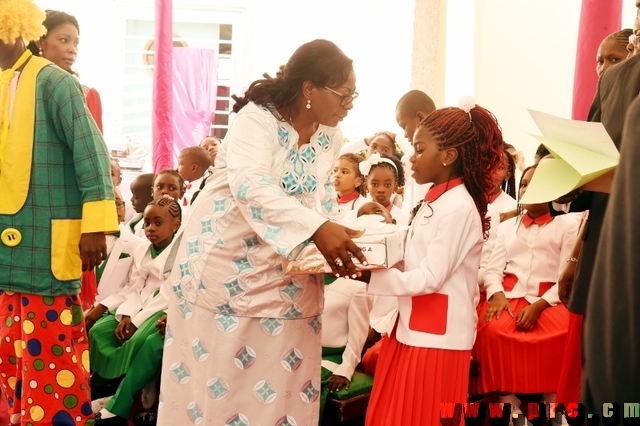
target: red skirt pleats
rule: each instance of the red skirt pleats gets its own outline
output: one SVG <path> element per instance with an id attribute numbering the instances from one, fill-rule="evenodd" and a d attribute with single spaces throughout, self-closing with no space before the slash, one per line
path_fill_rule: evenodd
<path id="1" fill-rule="evenodd" d="M 530 304 L 523 298 L 509 300 L 514 314 L 513 319 L 506 310 L 502 312 L 500 319 L 493 318 L 488 324 L 484 319 L 484 315 L 489 305 L 485 303 L 478 306 L 478 325 L 477 336 L 472 355 L 479 361 L 480 374 L 478 378 L 473 380 L 470 388 L 471 394 L 483 394 L 495 391 L 514 393 L 536 393 L 557 392 L 559 383 L 560 361 L 564 354 L 569 322 L 569 311 L 561 304 L 547 308 L 541 313 L 535 326 L 531 331 L 522 331 L 516 328 L 515 319 L 520 311 Z"/>
<path id="2" fill-rule="evenodd" d="M 383 343 L 388 337 L 384 336 L 379 340 L 371 347 L 366 351 L 362 358 L 361 367 L 364 373 L 370 376 L 374 376 L 381 348 Z"/>
<path id="3" fill-rule="evenodd" d="M 566 347 L 562 363 L 556 402 L 561 403 L 565 403 L 580 402 L 581 390 L 582 368 L 582 332 L 583 316 L 570 312 L 569 315 L 569 328 Z"/>
<path id="4" fill-rule="evenodd" d="M 373 388 L 367 412 L 365 424 L 369 426 L 408 425 L 440 425 L 441 403 L 465 403 L 467 399 L 471 350 L 462 351 L 408 346 L 397 341 L 394 332 L 391 337 L 385 339 L 381 349 L 376 369 Z"/>

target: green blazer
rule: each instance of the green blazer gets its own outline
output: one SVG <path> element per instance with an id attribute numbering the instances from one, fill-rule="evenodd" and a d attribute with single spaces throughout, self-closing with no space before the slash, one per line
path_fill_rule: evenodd
<path id="1" fill-rule="evenodd" d="M 118 230 L 107 148 L 86 106 L 82 89 L 74 77 L 42 58 L 32 57 L 21 72 L 14 98 L 8 138 L 4 151 L 0 155 L 0 290 L 50 296 L 78 294 L 80 288 L 81 264 L 78 245 L 81 233 L 96 232 L 109 232 Z"/>

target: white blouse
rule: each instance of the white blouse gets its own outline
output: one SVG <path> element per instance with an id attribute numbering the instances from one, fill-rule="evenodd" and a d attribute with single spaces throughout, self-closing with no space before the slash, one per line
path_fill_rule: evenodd
<path id="1" fill-rule="evenodd" d="M 558 303 L 557 280 L 569 257 L 576 241 L 581 216 L 580 212 L 556 216 L 548 223 L 541 225 L 533 224 L 526 228 L 519 218 L 513 218 L 500 224 L 498 238 L 484 276 L 487 300 L 495 293 L 504 292 L 507 298 L 524 298 L 531 304 L 542 298 L 552 306 Z M 504 277 L 508 274 L 516 275 L 517 281 L 511 290 L 505 289 L 503 285 L 507 285 Z"/>
<path id="2" fill-rule="evenodd" d="M 369 293 L 377 295 L 398 296 L 399 310 L 396 337 L 402 343 L 413 346 L 461 350 L 470 350 L 473 345 L 477 320 L 476 307 L 479 297 L 477 277 L 483 241 L 482 223 L 474 202 L 463 184 L 450 189 L 433 202 L 423 204 L 417 213 L 410 229 L 405 250 L 404 272 L 394 268 L 382 271 L 373 271 L 368 289 Z"/>

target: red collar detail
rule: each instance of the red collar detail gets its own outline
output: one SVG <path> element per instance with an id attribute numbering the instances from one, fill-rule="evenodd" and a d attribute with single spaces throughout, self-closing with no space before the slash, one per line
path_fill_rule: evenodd
<path id="1" fill-rule="evenodd" d="M 553 217 L 549 212 L 539 217 L 534 219 L 530 217 L 528 213 L 524 215 L 522 221 L 525 227 L 529 227 L 533 224 L 539 225 L 540 226 L 550 222 L 555 218 Z"/>
<path id="2" fill-rule="evenodd" d="M 338 197 L 338 203 L 340 204 L 344 204 L 354 200 L 360 195 L 358 191 L 356 190 L 355 189 L 352 193 L 343 197 Z"/>
<path id="3" fill-rule="evenodd" d="M 390 203 L 386 206 L 386 208 L 389 212 L 391 211 L 393 207 L 393 203 L 392 202 L 388 202 Z"/>
<path id="4" fill-rule="evenodd" d="M 495 194 L 490 196 L 489 199 L 489 204 L 491 204 L 495 202 L 497 198 L 501 195 L 503 191 L 501 190 Z"/>
<path id="5" fill-rule="evenodd" d="M 435 185 L 430 188 L 425 196 L 424 201 L 428 202 L 432 202 L 439 198 L 443 194 L 447 191 L 464 183 L 462 177 L 458 177 L 443 183 Z"/>

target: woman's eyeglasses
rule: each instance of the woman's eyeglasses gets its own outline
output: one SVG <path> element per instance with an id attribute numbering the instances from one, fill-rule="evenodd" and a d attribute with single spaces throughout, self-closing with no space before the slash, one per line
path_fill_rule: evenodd
<path id="1" fill-rule="evenodd" d="M 355 92 L 352 94 L 345 95 L 339 92 L 324 85 L 320 85 L 320 86 L 329 91 L 333 93 L 341 98 L 340 105 L 344 107 L 345 107 L 349 105 L 359 96 L 359 92 Z"/>

